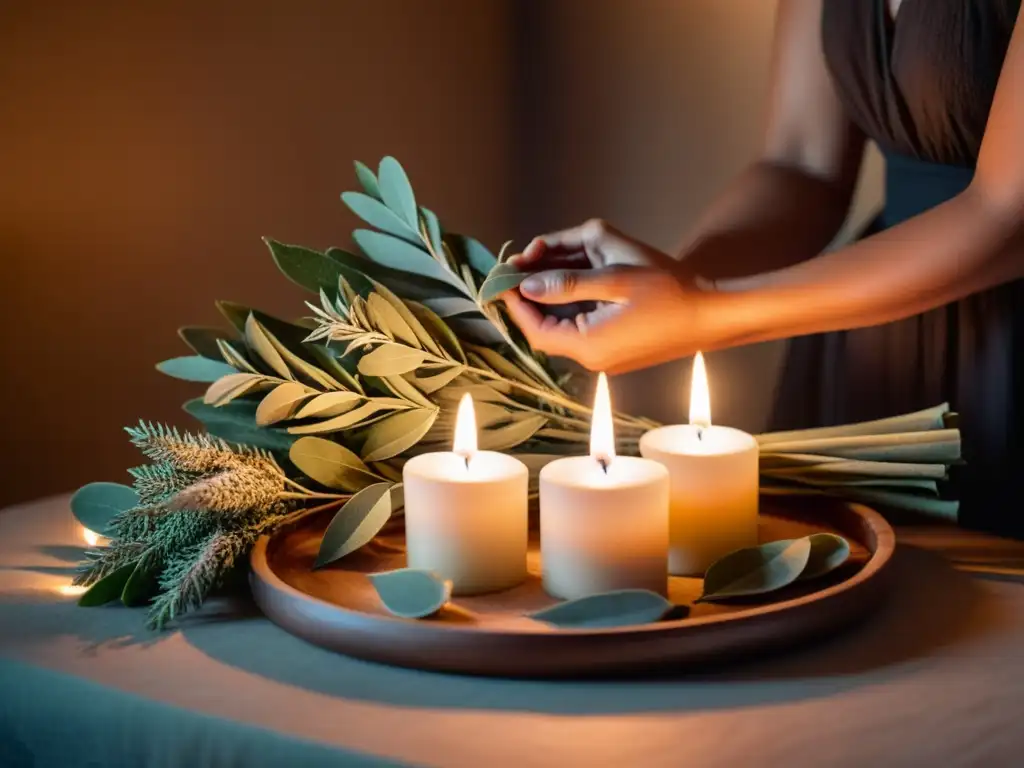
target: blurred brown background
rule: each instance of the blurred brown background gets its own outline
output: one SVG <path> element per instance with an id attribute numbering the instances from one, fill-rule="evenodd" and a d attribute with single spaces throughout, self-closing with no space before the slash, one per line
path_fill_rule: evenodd
<path id="1" fill-rule="evenodd" d="M 303 294 L 277 273 L 259 238 L 264 235 L 317 247 L 346 244 L 355 222 L 337 196 L 354 185 L 351 162 L 394 154 L 407 167 L 419 196 L 454 229 L 469 232 L 493 246 L 600 215 L 655 245 L 671 249 L 699 209 L 758 149 L 775 1 L 749 0 L 360 0 L 140 3 L 123 0 L 5 3 L 0 12 L 0 248 L 3 266 L 0 353 L 5 421 L 0 456 L 0 504 L 66 490 L 93 479 L 124 480 L 124 468 L 138 462 L 120 428 L 141 418 L 189 423 L 178 406 L 198 389 L 155 373 L 154 363 L 184 352 L 174 332 L 182 324 L 218 324 L 213 300 L 227 298 L 286 316 L 301 314 Z M 715 354 L 709 360 L 715 420 L 755 430 L 763 425 L 783 347 L 770 345 Z M 685 414 L 685 362 L 617 380 L 613 392 L 620 406 L 668 420 Z M 878 160 L 872 157 L 856 215 L 862 217 L 878 197 Z"/>

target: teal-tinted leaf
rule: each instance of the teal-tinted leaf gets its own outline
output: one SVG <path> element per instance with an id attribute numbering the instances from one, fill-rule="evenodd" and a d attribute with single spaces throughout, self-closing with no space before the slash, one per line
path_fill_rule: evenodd
<path id="1" fill-rule="evenodd" d="M 284 244 L 269 238 L 264 238 L 276 264 L 282 273 L 296 284 L 314 293 L 318 293 L 321 288 L 333 293 L 337 291 L 338 279 L 341 274 L 336 262 L 326 255 L 311 249 L 300 246 Z"/>
<path id="2" fill-rule="evenodd" d="M 498 264 L 488 275 L 481 286 L 479 293 L 479 299 L 481 303 L 487 303 L 495 300 L 504 293 L 517 287 L 530 273 L 521 271 L 511 264 Z"/>
<path id="3" fill-rule="evenodd" d="M 369 574 L 368 577 L 386 609 L 391 613 L 399 617 L 413 619 L 425 618 L 435 615 L 447 604 L 451 595 L 452 583 L 439 577 L 431 571 L 419 569 L 405 568 L 391 571 Z"/>
<path id="4" fill-rule="evenodd" d="M 361 162 L 357 161 L 354 164 L 357 178 L 366 193 L 367 194 L 377 199 L 381 198 L 379 186 L 376 176 L 371 169 Z"/>
<path id="5" fill-rule="evenodd" d="M 178 335 L 195 353 L 211 360 L 222 361 L 223 359 L 217 340 L 229 340 L 233 337 L 228 333 L 219 329 L 193 326 L 186 326 L 178 329 Z"/>
<path id="6" fill-rule="evenodd" d="M 491 273 L 497 263 L 497 259 L 489 249 L 474 238 L 462 235 L 450 235 L 445 238 L 451 249 L 460 263 L 468 263 L 477 274 L 482 277 Z"/>
<path id="7" fill-rule="evenodd" d="M 359 372 L 367 376 L 387 376 L 404 374 L 414 370 L 420 366 L 425 359 L 426 355 L 423 351 L 396 344 L 382 344 L 360 359 L 358 367 Z"/>
<path id="8" fill-rule="evenodd" d="M 236 373 L 236 369 L 226 363 L 199 356 L 187 356 L 167 360 L 157 364 L 156 368 L 162 373 L 177 379 L 196 382 L 213 382 L 225 376 Z"/>
<path id="9" fill-rule="evenodd" d="M 399 238 L 380 232 L 360 229 L 353 232 L 353 238 L 363 252 L 374 262 L 384 267 L 425 277 L 444 283 L 464 294 L 469 295 L 466 287 L 462 280 L 433 259 L 425 250 Z M 386 278 L 378 278 L 402 296 L 403 292 L 397 288 Z"/>
<path id="10" fill-rule="evenodd" d="M 158 575 L 159 571 L 157 558 L 144 556 L 135 566 L 122 589 L 120 597 L 121 601 L 125 606 L 134 607 L 145 605 L 159 592 Z"/>
<path id="11" fill-rule="evenodd" d="M 663 596 L 651 591 L 640 589 L 628 589 L 602 593 L 560 603 L 529 615 L 533 619 L 564 628 L 594 628 L 638 625 L 657 621 L 673 610 L 674 605 Z"/>
<path id="12" fill-rule="evenodd" d="M 836 569 L 848 559 L 850 554 L 850 546 L 847 540 L 835 534 L 822 532 L 809 535 L 811 549 L 807 565 L 801 573 L 798 579 L 803 580 L 815 578 L 826 574 Z"/>
<path id="13" fill-rule="evenodd" d="M 373 473 L 357 455 L 347 448 L 333 441 L 314 437 L 303 437 L 293 444 L 289 453 L 290 460 L 301 472 L 324 486 L 334 489 L 348 491 L 358 491 L 363 488 L 381 481 L 380 477 Z"/>
<path id="14" fill-rule="evenodd" d="M 139 504 L 138 494 L 131 487 L 111 482 L 94 482 L 81 488 L 71 497 L 70 504 L 72 515 L 87 529 L 99 534 L 107 532 L 110 521 L 116 514 L 135 507 Z"/>
<path id="15" fill-rule="evenodd" d="M 325 533 L 313 568 L 319 568 L 337 560 L 369 543 L 387 522 L 391 515 L 391 501 L 389 497 L 390 483 L 382 482 L 367 487 L 355 494 L 335 515 Z"/>
<path id="16" fill-rule="evenodd" d="M 421 409 L 404 411 L 390 416 L 372 425 L 362 449 L 363 460 L 367 462 L 381 461 L 399 455 L 413 446 L 426 435 L 439 414 L 436 409 Z"/>
<path id="17" fill-rule="evenodd" d="M 248 445 L 278 452 L 287 452 L 292 444 L 297 439 L 286 432 L 275 428 L 257 426 L 255 420 L 256 404 L 237 401 L 218 407 L 206 404 L 200 399 L 193 399 L 184 404 L 184 410 L 202 423 L 206 430 L 211 434 L 233 443 Z"/>
<path id="18" fill-rule="evenodd" d="M 407 175 L 402 167 L 395 158 L 389 156 L 382 159 L 378 169 L 378 184 L 381 196 L 384 204 L 402 218 L 414 231 L 418 231 L 418 218 L 417 207 L 414 194 Z"/>
<path id="19" fill-rule="evenodd" d="M 504 338 L 491 321 L 481 316 L 458 315 L 445 320 L 459 338 L 480 344 L 489 345 L 495 345 L 504 343 Z"/>
<path id="20" fill-rule="evenodd" d="M 377 199 L 358 192 L 346 192 L 341 195 L 342 200 L 350 210 L 365 222 L 378 229 L 406 240 L 419 241 L 419 236 L 417 231 L 411 227 L 391 209 Z"/>
<path id="21" fill-rule="evenodd" d="M 465 314 L 480 316 L 480 307 L 472 300 L 462 296 L 455 296 L 443 297 L 432 297 L 424 299 L 422 303 L 443 318 Z"/>
<path id="22" fill-rule="evenodd" d="M 79 599 L 78 605 L 84 607 L 94 607 L 106 604 L 120 599 L 125 585 L 131 576 L 136 567 L 136 563 L 130 563 L 115 570 L 93 584 Z"/>
<path id="23" fill-rule="evenodd" d="M 438 217 L 431 210 L 421 207 L 420 209 L 431 246 L 436 256 L 442 257 L 444 253 L 443 246 L 442 231 Z"/>
<path id="24" fill-rule="evenodd" d="M 698 602 L 709 601 L 762 594 L 782 588 L 796 581 L 807 566 L 811 551 L 811 544 L 808 537 L 798 539 L 775 541 L 755 547 L 741 549 L 728 554 L 710 566 L 705 575 L 703 592 Z"/>

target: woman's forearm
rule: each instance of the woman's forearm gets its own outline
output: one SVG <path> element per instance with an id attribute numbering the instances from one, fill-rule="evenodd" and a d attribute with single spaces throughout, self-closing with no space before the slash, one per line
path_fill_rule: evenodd
<path id="1" fill-rule="evenodd" d="M 957 197 L 915 218 L 850 246 L 803 263 L 752 278 L 718 283 L 712 310 L 723 346 L 875 325 L 906 318 L 1024 276 L 1024 211 L 994 202 L 974 186 Z"/>
<path id="2" fill-rule="evenodd" d="M 679 256 L 689 273 L 715 281 L 776 270 L 815 257 L 830 243 L 844 222 L 851 197 L 851 190 L 796 169 L 772 162 L 759 162 L 752 165 L 726 188 L 705 211 L 688 234 Z"/>

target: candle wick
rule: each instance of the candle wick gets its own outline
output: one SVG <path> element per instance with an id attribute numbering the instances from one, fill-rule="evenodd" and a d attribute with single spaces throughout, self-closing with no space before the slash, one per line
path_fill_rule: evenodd
<path id="1" fill-rule="evenodd" d="M 463 455 L 464 460 L 466 469 L 469 470 L 470 464 L 470 455 L 467 453 Z"/>
<path id="2" fill-rule="evenodd" d="M 698 426 L 696 431 L 697 437 L 699 441 L 702 441 L 703 437 L 704 428 L 702 426 Z"/>
<path id="3" fill-rule="evenodd" d="M 597 460 L 605 475 L 607 476 L 609 463 L 608 459 L 600 456 Z"/>

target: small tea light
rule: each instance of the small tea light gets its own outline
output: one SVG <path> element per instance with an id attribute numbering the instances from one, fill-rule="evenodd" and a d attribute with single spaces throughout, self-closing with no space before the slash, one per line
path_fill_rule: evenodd
<path id="1" fill-rule="evenodd" d="M 403 469 L 408 567 L 429 570 L 452 582 L 454 595 L 486 593 L 514 587 L 526 578 L 527 569 L 528 511 L 528 469 L 521 461 L 502 453 L 477 450 L 477 435 L 472 397 L 468 393 L 462 397 L 458 410 L 452 451 L 423 454 L 408 460 Z"/>
<path id="2" fill-rule="evenodd" d="M 662 427 L 646 433 L 640 440 L 640 454 L 663 464 L 668 470 L 671 484 L 669 571 L 676 575 L 703 575 L 709 566 L 727 553 L 758 544 L 759 454 L 757 441 L 753 436 L 733 428 L 712 425 L 709 390 L 703 356 L 699 351 L 694 360 L 691 387 L 689 424 Z"/>
<path id="3" fill-rule="evenodd" d="M 669 537 L 668 502 L 669 482 L 667 469 L 655 461 L 630 456 L 616 456 L 611 406 L 606 375 L 599 374 L 591 430 L 590 455 L 558 459 L 547 464 L 540 472 L 540 514 L 543 587 L 550 595 L 570 600 L 612 590 L 638 588 L 666 594 L 668 577 L 667 556 Z"/>

